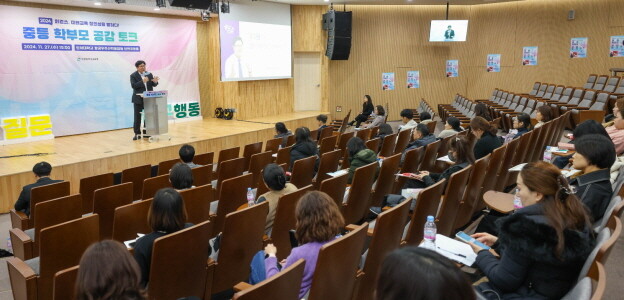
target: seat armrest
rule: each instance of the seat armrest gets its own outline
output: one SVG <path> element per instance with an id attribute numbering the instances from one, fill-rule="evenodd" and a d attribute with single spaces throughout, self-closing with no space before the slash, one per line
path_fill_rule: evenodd
<path id="1" fill-rule="evenodd" d="M 214 273 L 217 266 L 217 262 L 210 258 L 209 258 L 206 265 L 207 271 L 206 281 L 204 295 L 204 299 L 211 299 L 212 297 L 212 288 L 214 276 Z"/>
<path id="2" fill-rule="evenodd" d="M 254 286 L 250 284 L 245 282 L 240 282 L 233 287 L 234 292 L 239 292 L 250 288 Z"/>
<path id="3" fill-rule="evenodd" d="M 14 299 L 37 299 L 37 284 L 38 278 L 33 269 L 29 267 L 26 263 L 18 258 L 12 257 L 6 260 L 12 290 Z"/>
<path id="4" fill-rule="evenodd" d="M 353 231 L 353 230 L 357 229 L 358 226 L 354 224 L 348 224 L 350 225 L 346 225 L 345 228 L 348 231 Z M 374 229 L 372 228 L 368 228 L 367 233 L 368 236 L 372 236 L 374 231 Z"/>
<path id="5" fill-rule="evenodd" d="M 28 226 L 28 221 L 29 217 L 24 213 L 20 211 L 16 211 L 15 209 L 11 209 L 10 212 L 11 222 L 12 228 L 20 228 L 18 229 L 24 230 L 29 229 Z"/>
<path id="6" fill-rule="evenodd" d="M 33 251 L 34 243 L 28 235 L 20 229 L 15 228 L 9 230 L 9 233 L 11 241 L 14 254 L 15 257 L 19 258 L 24 261 L 33 258 Z"/>

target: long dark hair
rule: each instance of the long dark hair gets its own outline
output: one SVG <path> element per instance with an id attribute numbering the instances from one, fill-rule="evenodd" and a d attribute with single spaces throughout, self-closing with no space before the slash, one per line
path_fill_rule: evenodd
<path id="1" fill-rule="evenodd" d="M 488 132 L 496 137 L 497 129 L 489 123 L 487 120 L 482 117 L 477 116 L 472 119 L 470 123 L 471 130 L 481 130 L 485 132 Z"/>
<path id="2" fill-rule="evenodd" d="M 384 116 L 385 114 L 385 110 L 383 106 L 381 105 L 377 105 L 376 107 L 378 114 L 376 115 L 380 116 Z"/>
<path id="3" fill-rule="evenodd" d="M 607 132 L 605 128 L 598 122 L 590 119 L 583 122 L 577 125 L 577 126 L 573 131 L 573 136 L 575 140 L 585 135 L 592 134 L 599 134 L 604 136 L 610 139 L 610 137 Z"/>
<path id="4" fill-rule="evenodd" d="M 422 248 L 412 246 L 397 249 L 387 255 L 380 268 L 375 295 L 375 300 L 416 300 L 458 299 L 471 300 L 476 299 L 476 294 L 467 277 L 457 267 L 454 263 L 436 252 Z"/>
<path id="5" fill-rule="evenodd" d="M 297 144 L 304 142 L 312 142 L 310 135 L 310 130 L 306 127 L 300 127 L 295 130 L 295 140 Z"/>
<path id="6" fill-rule="evenodd" d="M 352 137 L 347 143 L 347 150 L 350 158 L 353 158 L 358 152 L 367 148 L 364 142 L 361 138 L 357 137 Z"/>
<path id="7" fill-rule="evenodd" d="M 542 122 L 547 122 L 553 119 L 553 112 L 550 106 L 546 105 L 543 105 L 537 108 L 538 112 L 542 115 Z"/>
<path id="8" fill-rule="evenodd" d="M 458 164 L 464 163 L 475 164 L 475 159 L 474 152 L 472 146 L 472 140 L 471 142 L 467 136 L 461 136 L 457 135 L 449 140 L 449 151 L 456 151 L 457 155 L 455 163 Z"/>
<path id="9" fill-rule="evenodd" d="M 555 249 L 555 256 L 560 257 L 563 252 L 565 244 L 564 230 L 568 229 L 581 231 L 585 228 L 590 226 L 590 219 L 586 207 L 572 191 L 568 182 L 557 167 L 547 162 L 539 161 L 529 163 L 524 166 L 520 173 L 523 182 L 530 191 L 540 193 L 544 196 L 539 203 L 542 205 L 544 213 L 549 223 L 555 230 L 557 237 L 557 245 Z"/>
<path id="10" fill-rule="evenodd" d="M 187 218 L 187 214 L 185 209 L 184 202 L 180 194 L 175 190 L 171 188 L 164 188 L 159 190 L 158 190 L 152 202 L 152 204 L 148 212 L 148 222 L 153 231 L 163 231 L 167 233 L 172 233 L 177 231 L 183 229 Z"/>
<path id="11" fill-rule="evenodd" d="M 105 240 L 90 245 L 81 257 L 75 287 L 75 300 L 117 299 L 124 300 L 139 300 L 146 299 L 145 291 L 141 289 L 140 279 L 141 275 L 139 267 L 135 259 L 133 258 L 124 245 L 116 241 L 110 240 Z"/>
<path id="12" fill-rule="evenodd" d="M 493 120 L 487 107 L 484 103 L 477 103 L 475 106 L 474 110 L 475 112 L 475 116 L 481 117 L 488 121 L 492 121 Z"/>
<path id="13" fill-rule="evenodd" d="M 276 164 L 272 163 L 265 166 L 263 173 L 263 179 L 266 185 L 272 190 L 279 191 L 283 190 L 286 184 L 286 176 L 284 171 L 282 167 Z"/>
<path id="14" fill-rule="evenodd" d="M 460 120 L 457 118 L 452 116 L 448 118 L 447 117 L 447 122 L 452 128 L 454 130 L 457 132 L 462 132 Z"/>
<path id="15" fill-rule="evenodd" d="M 365 95 L 364 97 L 367 99 L 366 104 L 367 105 L 368 105 L 372 106 L 373 104 L 372 99 L 370 95 Z"/>

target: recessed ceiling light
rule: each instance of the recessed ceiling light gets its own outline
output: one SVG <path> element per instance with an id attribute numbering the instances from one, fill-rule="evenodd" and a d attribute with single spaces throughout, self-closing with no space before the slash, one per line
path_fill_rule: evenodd
<path id="1" fill-rule="evenodd" d="M 94 5 L 99 6 L 103 5 L 102 4 L 101 2 L 94 2 Z"/>
<path id="2" fill-rule="evenodd" d="M 160 9 L 161 8 L 157 7 L 153 9 L 156 11 L 160 11 Z"/>
<path id="3" fill-rule="evenodd" d="M 324 2 L 329 2 L 329 0 L 324 0 Z"/>

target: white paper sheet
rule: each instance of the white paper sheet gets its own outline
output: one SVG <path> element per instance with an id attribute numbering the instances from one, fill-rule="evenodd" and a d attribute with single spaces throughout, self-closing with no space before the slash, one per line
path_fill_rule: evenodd
<path id="1" fill-rule="evenodd" d="M 342 169 L 344 170 L 339 170 L 335 172 L 330 172 L 325 174 L 332 176 L 333 177 L 335 177 L 340 176 L 348 173 L 348 169 Z"/>
<path id="2" fill-rule="evenodd" d="M 467 266 L 473 265 L 475 261 L 477 256 L 469 245 L 463 242 L 447 237 L 443 235 L 437 234 L 435 243 L 436 245 L 436 252 L 452 260 L 463 264 Z"/>

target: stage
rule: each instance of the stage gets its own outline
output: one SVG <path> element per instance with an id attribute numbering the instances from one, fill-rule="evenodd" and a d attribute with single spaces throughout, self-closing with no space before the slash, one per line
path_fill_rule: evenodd
<path id="1" fill-rule="evenodd" d="M 283 121 L 289 130 L 294 131 L 297 127 L 306 126 L 313 130 L 317 128 L 316 115 L 327 112 L 313 111 L 306 111 L 245 120 L 223 120 L 210 117 L 196 121 L 181 122 L 169 125 L 169 133 L 171 140 L 162 140 L 150 143 L 147 139 L 132 141 L 133 133 L 131 128 L 118 130 L 62 137 L 49 140 L 19 144 L 0 146 L 0 157 L 42 153 L 48 153 L 40 156 L 22 156 L 7 158 L 0 158 L 0 212 L 8 212 L 13 206 L 23 186 L 36 181 L 31 167 L 38 162 L 47 160 L 53 167 L 51 178 L 71 181 L 71 194 L 78 194 L 80 178 L 111 172 L 120 172 L 124 169 L 147 164 L 157 165 L 161 161 L 177 158 L 180 146 L 184 144 L 192 144 L 198 153 L 215 152 L 215 162 L 218 158 L 218 152 L 223 149 L 240 146 L 242 152 L 244 145 L 273 138 L 275 134 L 274 123 Z"/>

